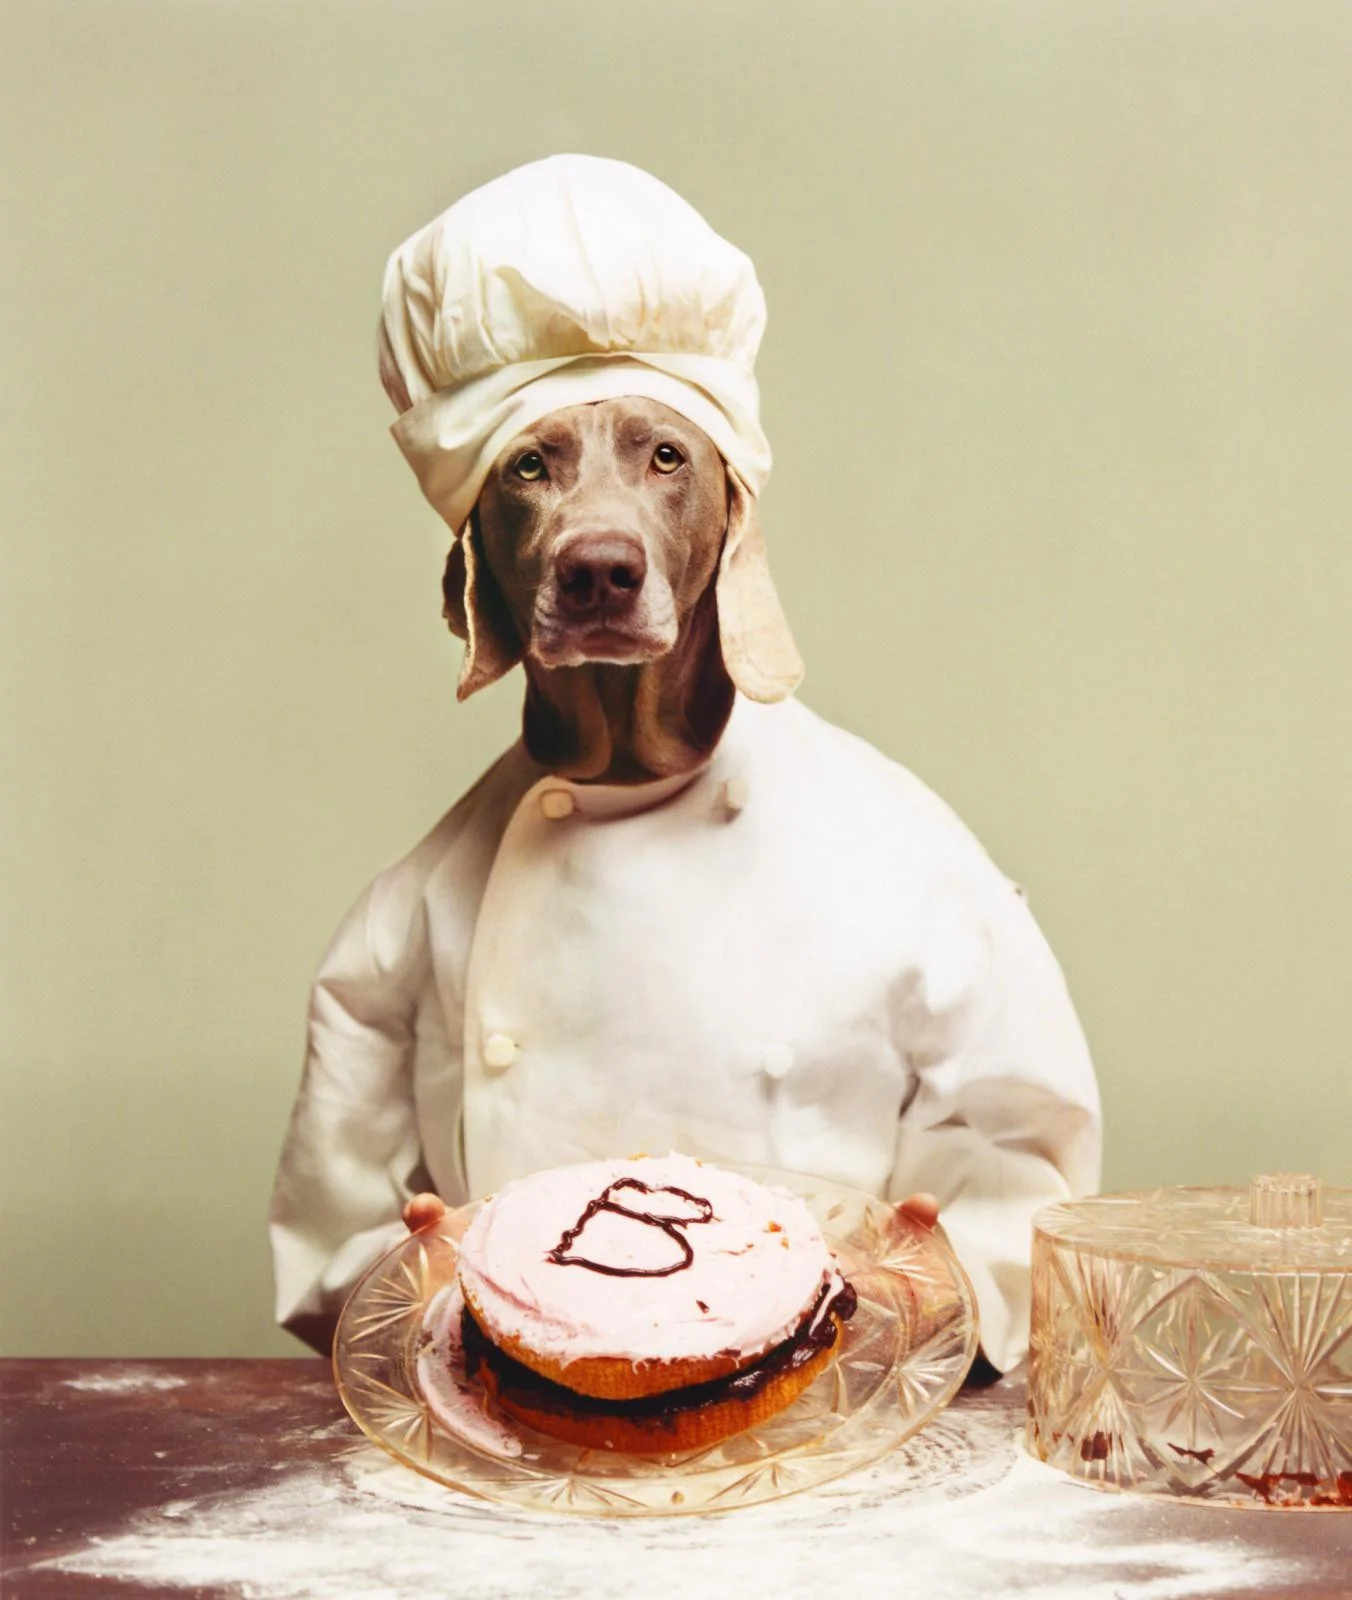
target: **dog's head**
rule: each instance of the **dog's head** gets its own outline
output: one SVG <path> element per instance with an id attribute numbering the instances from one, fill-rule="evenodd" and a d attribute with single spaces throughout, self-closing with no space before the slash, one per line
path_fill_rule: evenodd
<path id="1" fill-rule="evenodd" d="M 595 665 L 632 667 L 672 660 L 715 639 L 723 668 L 737 689 L 752 699 L 771 702 L 792 692 L 803 671 L 770 577 L 755 499 L 701 429 L 670 408 L 648 399 L 626 398 L 573 406 L 551 413 L 518 435 L 498 457 L 482 489 L 468 529 L 449 554 L 444 579 L 445 614 L 452 630 L 469 643 L 457 691 L 462 699 L 525 660 L 533 673 Z M 696 624 L 715 617 L 717 631 Z"/>

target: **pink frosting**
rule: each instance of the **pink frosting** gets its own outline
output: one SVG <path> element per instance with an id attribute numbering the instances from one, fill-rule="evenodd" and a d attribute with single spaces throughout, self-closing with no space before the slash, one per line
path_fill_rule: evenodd
<path id="1" fill-rule="evenodd" d="M 756 1356 L 791 1335 L 824 1287 L 841 1281 L 819 1227 L 804 1203 L 789 1193 L 675 1154 L 665 1157 L 588 1163 L 553 1169 L 509 1183 L 481 1208 L 461 1243 L 460 1280 L 492 1339 L 519 1338 L 538 1353 L 564 1364 L 583 1358 L 615 1358 L 636 1362 L 705 1358 L 731 1350 L 744 1358 Z M 616 1191 L 615 1199 L 629 1209 L 664 1218 L 689 1244 L 691 1264 L 665 1276 L 613 1276 L 549 1258 L 592 1201 L 623 1177 L 635 1177 L 653 1189 L 673 1187 L 710 1202 L 713 1220 L 695 1221 L 701 1211 L 674 1195 Z M 680 1262 L 685 1252 L 669 1231 L 635 1219 L 603 1211 L 590 1220 L 566 1253 L 610 1266 L 651 1270 Z"/>

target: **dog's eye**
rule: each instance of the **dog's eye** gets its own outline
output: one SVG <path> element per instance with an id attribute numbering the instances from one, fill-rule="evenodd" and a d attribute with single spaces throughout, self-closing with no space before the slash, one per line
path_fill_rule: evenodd
<path id="1" fill-rule="evenodd" d="M 526 481 L 538 481 L 546 476 L 545 462 L 537 451 L 529 451 L 522 455 L 514 464 L 513 470 L 518 477 Z"/>
<path id="2" fill-rule="evenodd" d="M 680 451 L 673 445 L 668 443 L 663 443 L 658 445 L 655 451 L 652 464 L 657 471 L 664 474 L 672 473 L 684 463 L 684 458 Z"/>

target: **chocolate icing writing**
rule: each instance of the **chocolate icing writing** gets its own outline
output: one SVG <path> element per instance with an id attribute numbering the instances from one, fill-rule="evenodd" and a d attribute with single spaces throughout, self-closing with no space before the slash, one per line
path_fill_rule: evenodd
<path id="1" fill-rule="evenodd" d="M 601 1195 L 591 1201 L 574 1224 L 563 1232 L 558 1243 L 547 1255 L 547 1260 L 560 1265 L 576 1265 L 601 1274 L 622 1277 L 663 1277 L 687 1269 L 693 1262 L 695 1252 L 681 1229 L 714 1220 L 713 1207 L 710 1201 L 673 1186 L 652 1187 L 633 1177 L 624 1177 L 609 1184 Z M 569 1253 L 588 1223 L 604 1210 L 655 1228 L 667 1235 L 681 1250 L 681 1260 L 656 1268 L 614 1266 Z M 670 1194 L 689 1202 L 699 1214 L 690 1218 L 666 1217 L 632 1209 L 613 1199 L 615 1191 L 630 1189 L 647 1195 Z"/>

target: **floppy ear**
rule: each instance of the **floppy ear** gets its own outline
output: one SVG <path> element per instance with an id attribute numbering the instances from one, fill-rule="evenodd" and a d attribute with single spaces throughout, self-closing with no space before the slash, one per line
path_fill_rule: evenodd
<path id="1" fill-rule="evenodd" d="M 716 584 L 720 642 L 724 664 L 738 691 L 754 701 L 771 702 L 787 698 L 802 679 L 804 668 L 787 623 L 771 577 L 756 499 L 733 468 L 727 467 L 729 517 Z"/>
<path id="2" fill-rule="evenodd" d="M 457 686 L 457 698 L 462 701 L 503 676 L 523 658 L 524 648 L 500 590 L 484 556 L 476 511 L 448 553 L 442 584 L 444 601 L 443 616 L 452 632 L 468 642 Z"/>

